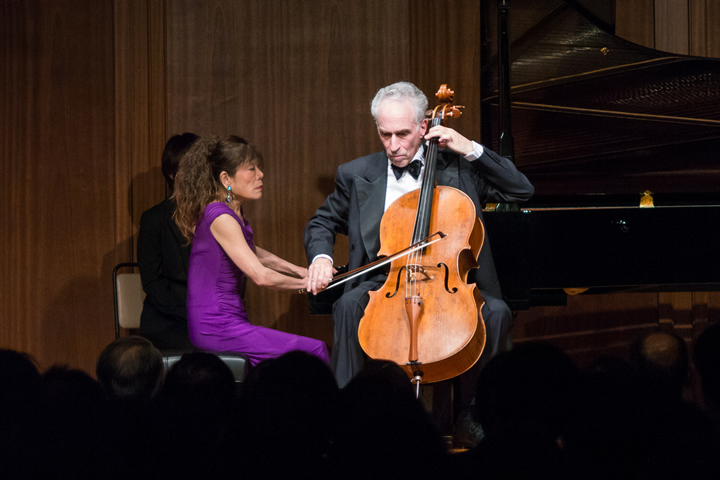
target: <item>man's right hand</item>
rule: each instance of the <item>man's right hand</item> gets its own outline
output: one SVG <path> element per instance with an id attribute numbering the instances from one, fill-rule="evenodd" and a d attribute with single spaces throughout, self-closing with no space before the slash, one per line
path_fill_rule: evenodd
<path id="1" fill-rule="evenodd" d="M 307 284 L 306 290 L 314 294 L 318 293 L 327 287 L 333 277 L 333 271 L 334 271 L 332 263 L 329 259 L 322 257 L 315 259 L 308 269 Z"/>

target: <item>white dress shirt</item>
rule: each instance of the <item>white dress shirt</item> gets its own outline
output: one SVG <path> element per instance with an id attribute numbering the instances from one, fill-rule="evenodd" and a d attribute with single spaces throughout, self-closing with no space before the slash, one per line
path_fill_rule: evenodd
<path id="1" fill-rule="evenodd" d="M 404 171 L 400 179 L 396 179 L 390 160 L 388 158 L 387 186 L 384 210 L 386 211 L 392 203 L 405 194 L 421 187 L 425 171 L 424 154 L 425 146 L 421 147 L 411 161 L 418 160 L 423 164 L 418 178 L 414 179 L 408 171 Z M 483 146 L 473 141 L 473 151 L 464 157 L 469 161 L 473 161 L 479 158 L 483 152 Z"/>

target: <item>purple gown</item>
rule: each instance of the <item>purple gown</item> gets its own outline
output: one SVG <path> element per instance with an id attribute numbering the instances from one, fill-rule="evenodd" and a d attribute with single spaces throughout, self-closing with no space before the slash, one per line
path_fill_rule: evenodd
<path id="1" fill-rule="evenodd" d="M 234 263 L 215 239 L 210 230 L 211 223 L 219 216 L 225 214 L 231 215 L 240 225 L 248 245 L 254 250 L 252 229 L 249 224 L 243 225 L 236 213 L 225 203 L 216 202 L 208 205 L 197 225 L 192 245 L 189 268 L 187 309 L 189 333 L 192 343 L 200 349 L 215 351 L 236 351 L 246 354 L 252 366 L 263 360 L 276 357 L 293 350 L 301 350 L 317 356 L 328 363 L 328 352 L 326 344 L 322 341 L 250 324 L 240 292 L 245 275 Z"/>

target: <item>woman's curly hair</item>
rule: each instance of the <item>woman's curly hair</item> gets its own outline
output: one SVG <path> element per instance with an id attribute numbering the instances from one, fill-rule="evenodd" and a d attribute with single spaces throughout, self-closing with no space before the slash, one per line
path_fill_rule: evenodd
<path id="1" fill-rule="evenodd" d="M 203 136 L 198 139 L 181 159 L 180 164 L 175 180 L 173 197 L 177 203 L 177 207 L 173 216 L 181 232 L 190 243 L 193 238 L 196 224 L 200 219 L 206 206 L 210 203 L 224 200 L 224 190 L 220 180 L 220 174 L 224 171 L 233 177 L 239 168 L 254 161 L 262 167 L 262 156 L 255 146 L 243 138 L 233 135 L 222 139 L 216 136 Z"/>

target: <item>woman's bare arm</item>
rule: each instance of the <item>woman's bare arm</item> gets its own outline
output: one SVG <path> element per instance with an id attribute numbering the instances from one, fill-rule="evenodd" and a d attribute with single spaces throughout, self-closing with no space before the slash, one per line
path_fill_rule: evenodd
<path id="1" fill-rule="evenodd" d="M 261 263 L 266 267 L 281 273 L 297 277 L 303 278 L 307 276 L 307 268 L 295 265 L 256 245 L 255 248 L 255 253 Z"/>
<path id="2" fill-rule="evenodd" d="M 240 225 L 228 213 L 217 217 L 212 223 L 210 229 L 214 237 L 223 249 L 237 266 L 258 286 L 274 289 L 303 289 L 307 281 L 303 278 L 296 278 L 285 275 L 265 266 L 249 246 L 245 239 Z"/>

